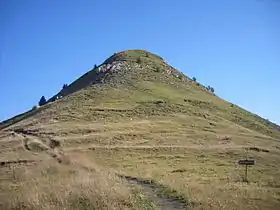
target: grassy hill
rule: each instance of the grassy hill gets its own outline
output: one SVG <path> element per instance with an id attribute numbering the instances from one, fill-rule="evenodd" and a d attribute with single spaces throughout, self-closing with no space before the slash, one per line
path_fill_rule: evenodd
<path id="1" fill-rule="evenodd" d="M 79 208 L 90 209 L 154 209 L 158 207 L 166 209 L 276 209 L 280 204 L 280 158 L 279 154 L 280 144 L 280 127 L 262 118 L 220 98 L 203 86 L 172 67 L 162 58 L 152 53 L 141 50 L 129 50 L 114 54 L 100 65 L 83 75 L 54 96 L 43 106 L 0 123 L 0 158 L 2 162 L 1 173 L 8 178 L 0 183 L 4 203 L 2 207 L 17 208 L 22 204 L 27 209 L 36 209 L 44 205 L 46 209 L 75 209 Z M 243 183 L 243 167 L 236 162 L 246 156 L 256 159 L 256 165 L 249 168 L 249 183 Z M 64 191 L 54 196 L 51 190 L 53 186 L 59 186 Z M 31 187 L 33 193 L 26 193 L 30 183 L 38 187 Z M 24 178 L 17 176 L 23 169 L 25 174 Z M 11 194 L 16 198 L 9 201 Z"/>

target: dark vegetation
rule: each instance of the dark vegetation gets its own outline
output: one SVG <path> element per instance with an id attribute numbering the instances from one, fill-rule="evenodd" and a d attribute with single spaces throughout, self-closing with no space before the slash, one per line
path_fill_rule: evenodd
<path id="1" fill-rule="evenodd" d="M 38 106 L 42 106 L 46 104 L 47 102 L 44 96 L 43 95 L 40 99 L 38 104 L 40 105 Z"/>

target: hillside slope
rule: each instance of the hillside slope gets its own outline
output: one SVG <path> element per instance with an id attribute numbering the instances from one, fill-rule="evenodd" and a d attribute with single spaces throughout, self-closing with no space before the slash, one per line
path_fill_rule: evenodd
<path id="1" fill-rule="evenodd" d="M 79 91 L 81 92 L 60 101 L 58 105 L 54 104 L 49 110 L 55 109 L 54 113 L 61 113 L 59 107 L 63 108 L 62 104 L 69 101 L 75 101 L 76 97 L 81 98 L 80 106 L 85 106 L 88 100 L 94 100 L 91 103 L 91 109 L 93 104 L 99 105 L 96 100 L 100 102 L 104 102 L 108 100 L 112 101 L 122 99 L 127 101 L 121 104 L 128 104 L 135 108 L 141 102 L 146 102 L 150 104 L 151 100 L 166 99 L 169 103 L 164 106 L 176 105 L 182 107 L 183 114 L 187 108 L 194 107 L 199 108 L 199 113 L 206 111 L 212 112 L 212 114 L 217 115 L 236 124 L 272 137 L 280 138 L 280 126 L 279 126 L 234 105 L 222 100 L 211 93 L 203 86 L 198 83 L 193 81 L 182 73 L 167 64 L 161 57 L 145 51 L 139 50 L 131 50 L 114 54 L 98 67 L 86 73 L 50 99 L 49 102 L 53 101 L 58 97 L 63 97 Z M 13 118 L 1 123 L 0 129 L 6 126 L 4 124 L 14 124 L 13 120 L 17 121 Z M 111 91 L 114 95 L 117 90 L 120 95 L 111 99 Z M 25 114 L 31 117 L 32 113 L 41 112 L 38 110 L 33 112 Z M 131 92 L 138 95 L 136 98 L 130 95 Z M 27 116 L 17 116 L 21 119 Z M 76 102 L 73 109 L 77 109 Z M 74 103 L 70 102 L 67 106 Z M 98 98 L 102 95 L 102 99 Z M 94 115 L 94 111 L 90 113 Z M 45 106 L 40 109 L 45 109 Z"/>
<path id="2" fill-rule="evenodd" d="M 62 164 L 68 163 L 71 167 L 73 157 L 80 156 L 88 158 L 103 166 L 102 170 L 114 170 L 114 173 L 141 178 L 150 179 L 173 190 L 164 190 L 163 194 L 177 201 L 183 198 L 182 202 L 191 208 L 214 209 L 224 208 L 229 209 L 276 209 L 280 202 L 280 171 L 279 167 L 280 127 L 218 97 L 203 86 L 167 64 L 164 59 L 154 54 L 141 50 L 128 50 L 113 55 L 102 64 L 88 72 L 52 97 L 47 104 L 39 108 L 0 123 L 0 152 L 2 161 L 19 160 L 43 160 L 52 158 Z M 241 176 L 243 172 L 235 162 L 247 155 L 257 160 L 257 165 L 253 166 L 250 185 L 243 185 Z M 78 162 L 83 165 L 84 161 Z"/>

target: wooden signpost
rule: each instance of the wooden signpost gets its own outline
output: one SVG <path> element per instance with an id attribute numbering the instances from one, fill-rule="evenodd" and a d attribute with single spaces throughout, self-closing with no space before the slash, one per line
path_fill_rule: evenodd
<path id="1" fill-rule="evenodd" d="M 240 165 L 245 165 L 245 176 L 244 181 L 247 182 L 248 182 L 247 176 L 248 166 L 249 165 L 254 165 L 255 164 L 255 160 L 251 159 L 252 160 L 248 160 L 247 158 L 243 160 L 239 160 L 238 163 Z"/>

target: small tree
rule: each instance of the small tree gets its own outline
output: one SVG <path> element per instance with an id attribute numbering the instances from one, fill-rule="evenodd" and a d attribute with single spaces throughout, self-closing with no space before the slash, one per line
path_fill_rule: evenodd
<path id="1" fill-rule="evenodd" d="M 183 75 L 180 73 L 178 76 L 178 77 L 181 81 L 183 79 Z"/>
<path id="2" fill-rule="evenodd" d="M 63 90 L 64 89 L 69 86 L 66 84 L 64 84 L 63 86 Z"/>
<path id="3" fill-rule="evenodd" d="M 38 106 L 41 106 L 47 103 L 47 102 L 44 96 L 42 96 L 38 104 L 40 105 Z"/>
<path id="4" fill-rule="evenodd" d="M 140 64 L 142 62 L 140 57 L 137 58 L 137 63 Z"/>
<path id="5" fill-rule="evenodd" d="M 96 63 L 94 66 L 94 69 L 98 68 L 97 67 Z"/>
<path id="6" fill-rule="evenodd" d="M 156 72 L 160 72 L 160 67 L 158 66 L 157 65 L 154 71 Z"/>
<path id="7" fill-rule="evenodd" d="M 213 94 L 215 91 L 216 90 L 212 87 L 208 85 L 206 89 L 209 91 L 211 91 Z"/>
<path id="8" fill-rule="evenodd" d="M 197 80 L 194 76 L 192 79 L 195 83 Z"/>

